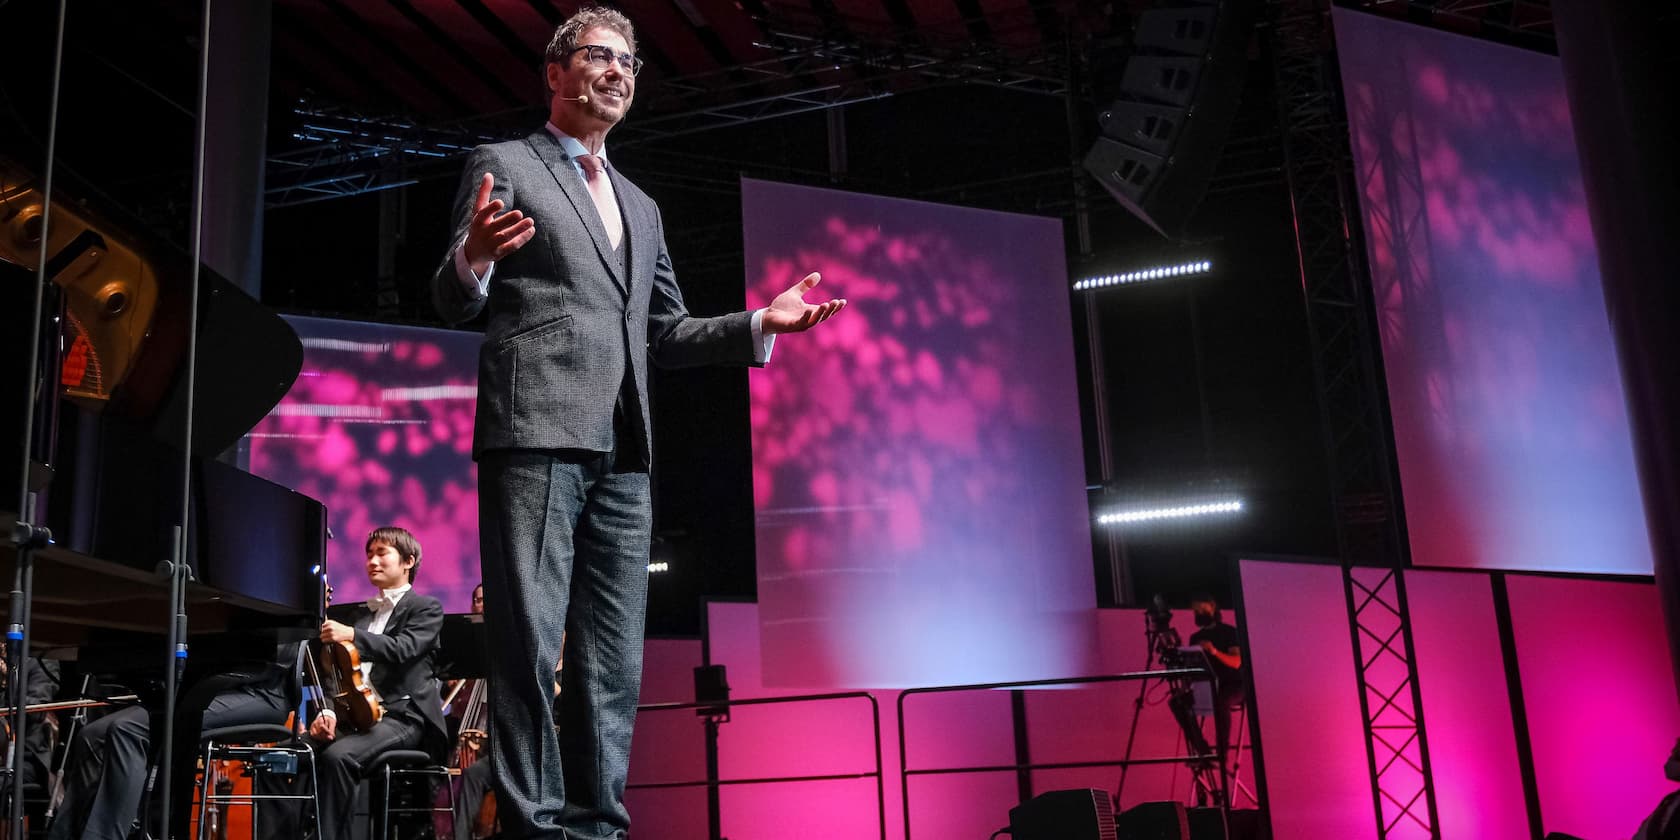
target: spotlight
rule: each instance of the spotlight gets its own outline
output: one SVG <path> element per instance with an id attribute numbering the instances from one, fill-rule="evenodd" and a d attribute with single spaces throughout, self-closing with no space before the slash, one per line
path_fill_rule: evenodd
<path id="1" fill-rule="evenodd" d="M 1140 269 L 1122 273 L 1096 276 L 1079 280 L 1073 286 L 1073 291 L 1086 291 L 1116 285 L 1124 285 L 1148 280 L 1208 273 L 1212 270 L 1212 262 L 1204 260 L 1179 264 Z"/>
<path id="2" fill-rule="evenodd" d="M 648 563 L 648 573 L 659 573 L 669 571 L 669 563 L 665 561 L 657 561 Z"/>
<path id="3" fill-rule="evenodd" d="M 1220 501 L 1112 512 L 1098 516 L 1097 521 L 1100 525 L 1122 525 L 1160 520 L 1190 518 L 1214 515 L 1240 513 L 1244 508 L 1244 503 L 1240 500 L 1223 500 Z"/>

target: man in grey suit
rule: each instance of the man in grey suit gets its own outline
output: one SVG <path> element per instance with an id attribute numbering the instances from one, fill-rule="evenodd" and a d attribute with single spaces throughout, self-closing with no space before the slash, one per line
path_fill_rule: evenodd
<path id="1" fill-rule="evenodd" d="M 814 272 L 763 309 L 711 318 L 690 317 L 672 272 L 658 206 L 607 163 L 603 139 L 628 110 L 635 88 L 634 32 L 627 18 L 611 9 L 585 7 L 559 27 L 546 50 L 544 72 L 550 97 L 550 123 L 525 139 L 478 147 L 470 156 L 457 197 L 453 246 L 433 277 L 434 302 L 447 321 L 463 321 L 488 308 L 488 322 L 480 356 L 474 455 L 479 462 L 481 550 L 491 661 L 492 750 L 500 819 L 507 837 L 623 838 L 630 823 L 623 799 L 641 672 L 651 520 L 648 468 L 652 457 L 647 394 L 647 361 L 666 367 L 765 363 L 774 334 L 806 330 L 840 310 L 844 300 L 808 305 L 802 298 L 821 278 Z M 553 668 L 565 640 L 559 715 L 551 712 Z"/>

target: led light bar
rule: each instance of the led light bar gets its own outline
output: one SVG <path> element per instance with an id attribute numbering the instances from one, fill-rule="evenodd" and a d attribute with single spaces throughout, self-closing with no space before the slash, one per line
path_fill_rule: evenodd
<path id="1" fill-rule="evenodd" d="M 1159 279 L 1210 273 L 1213 264 L 1206 260 L 1175 265 L 1154 267 L 1123 273 L 1100 276 L 1083 279 L 1073 285 L 1073 291 L 1089 291 L 1110 286 L 1130 284 Z"/>
<path id="2" fill-rule="evenodd" d="M 1100 515 L 1097 519 L 1098 524 L 1109 525 L 1119 525 L 1154 521 L 1239 513 L 1245 508 L 1241 500 L 1221 501 L 1165 507 L 1121 511 Z"/>

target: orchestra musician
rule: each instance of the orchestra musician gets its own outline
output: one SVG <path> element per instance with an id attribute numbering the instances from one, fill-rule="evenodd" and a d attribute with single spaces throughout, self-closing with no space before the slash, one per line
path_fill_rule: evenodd
<path id="1" fill-rule="evenodd" d="M 46 780 L 52 751 L 52 734 L 58 724 L 50 711 L 29 714 L 26 730 L 26 741 L 23 759 L 18 768 L 26 785 L 41 783 Z M 26 657 L 25 706 L 47 703 L 52 700 L 57 679 L 48 672 L 47 664 L 37 657 Z M 10 681 L 12 673 L 5 645 L 0 645 L 0 697 L 9 697 Z M 12 735 L 9 719 L 4 722 L 3 734 L 9 742 Z"/>
<path id="2" fill-rule="evenodd" d="M 80 729 L 69 748 L 63 782 L 64 798 L 48 831 L 48 840 L 126 840 L 140 814 L 148 763 L 157 760 L 151 737 L 153 726 L 161 726 L 154 711 L 138 704 L 114 710 Z M 270 649 L 266 658 L 197 680 L 181 697 L 177 712 L 173 836 L 187 836 L 196 742 L 201 730 L 258 723 L 283 723 L 297 693 L 295 681 L 288 677 L 296 667 L 296 644 Z"/>
<path id="3" fill-rule="evenodd" d="M 486 681 L 470 679 L 457 695 L 455 707 L 460 709 L 460 732 L 457 738 L 455 755 L 451 766 L 460 771 L 460 788 L 455 799 L 454 840 L 468 840 L 489 835 L 494 827 L 494 802 L 486 800 L 487 795 L 492 797 L 490 768 L 485 751 L 489 722 Z M 483 587 L 482 582 L 472 590 L 471 613 L 482 616 L 484 610 Z"/>
<path id="4" fill-rule="evenodd" d="M 421 561 L 421 545 L 411 533 L 401 527 L 381 527 L 370 533 L 365 545 L 367 577 L 381 595 L 366 602 L 332 607 L 319 632 L 322 644 L 351 643 L 359 654 L 362 680 L 369 684 L 383 713 L 372 726 L 357 732 L 331 708 L 322 709 L 309 724 L 308 734 L 317 744 L 317 780 L 321 821 L 318 838 L 342 838 L 351 820 L 355 793 L 366 765 L 383 752 L 396 749 L 424 749 L 441 763 L 447 754 L 448 742 L 434 668 L 434 658 L 444 613 L 440 601 L 412 590 Z"/>

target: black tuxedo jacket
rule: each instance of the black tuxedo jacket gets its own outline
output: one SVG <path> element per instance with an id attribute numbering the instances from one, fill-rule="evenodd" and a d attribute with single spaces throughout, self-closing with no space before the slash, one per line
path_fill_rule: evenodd
<path id="1" fill-rule="evenodd" d="M 411 590 L 400 598 L 381 635 L 368 632 L 373 616 L 365 602 L 333 606 L 328 616 L 356 629 L 354 643 L 362 660 L 372 664 L 370 681 L 382 700 L 387 715 L 400 714 L 423 724 L 422 748 L 442 762 L 448 753 L 448 738 L 443 719 L 434 663 L 444 611 L 439 601 Z"/>

